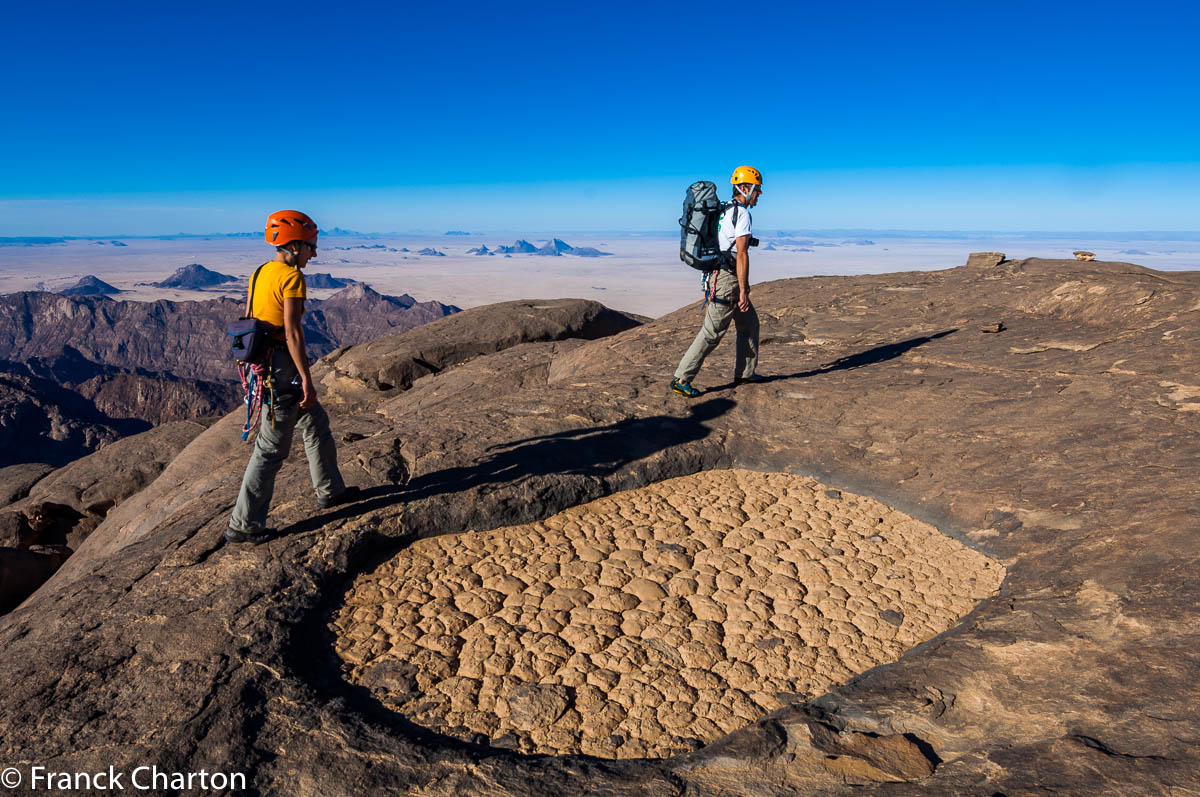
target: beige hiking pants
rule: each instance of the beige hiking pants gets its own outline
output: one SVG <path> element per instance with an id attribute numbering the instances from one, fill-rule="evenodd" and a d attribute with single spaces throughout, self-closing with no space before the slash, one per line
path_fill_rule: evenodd
<path id="1" fill-rule="evenodd" d="M 745 378 L 754 374 L 757 367 L 759 335 L 759 319 L 753 306 L 746 312 L 741 312 L 737 306 L 739 292 L 736 275 L 730 271 L 722 269 L 717 272 L 717 287 L 714 301 L 710 301 L 706 308 L 704 320 L 700 330 L 675 372 L 675 378 L 684 383 L 690 383 L 698 373 L 706 357 L 715 349 L 727 330 L 731 320 L 735 323 L 737 336 L 734 378 Z"/>

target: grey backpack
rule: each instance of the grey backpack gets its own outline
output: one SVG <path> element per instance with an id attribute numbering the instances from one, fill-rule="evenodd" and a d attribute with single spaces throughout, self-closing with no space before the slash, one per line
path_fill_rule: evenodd
<path id="1" fill-rule="evenodd" d="M 733 264 L 732 253 L 719 249 L 718 234 L 718 225 L 727 203 L 722 203 L 718 198 L 716 185 L 709 181 L 697 181 L 688 188 L 683 203 L 683 214 L 679 221 L 681 228 L 680 257 L 683 262 L 696 269 L 705 272 L 711 271 Z M 732 222 L 736 224 L 736 215 Z"/>

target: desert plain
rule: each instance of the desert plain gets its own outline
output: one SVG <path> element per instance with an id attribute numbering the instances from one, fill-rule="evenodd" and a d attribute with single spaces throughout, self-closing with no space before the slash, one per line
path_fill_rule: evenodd
<path id="1" fill-rule="evenodd" d="M 606 235 L 519 231 L 469 235 L 326 235 L 307 271 L 360 280 L 383 294 L 408 294 L 420 301 L 437 301 L 465 308 L 530 297 L 568 297 L 590 299 L 615 309 L 655 318 L 700 298 L 699 274 L 678 261 L 678 234 L 616 233 Z M 1000 251 L 1015 259 L 1034 256 L 1070 258 L 1074 250 L 1087 249 L 1103 260 L 1124 260 L 1167 271 L 1200 268 L 1200 240 L 1098 240 L 1085 236 L 1062 238 L 991 233 L 957 237 L 918 237 L 857 231 L 840 234 L 790 233 L 761 233 L 762 246 L 752 252 L 752 283 L 793 277 L 868 274 L 944 269 L 962 264 L 970 251 Z M 39 246 L 0 246 L 0 294 L 31 290 L 62 290 L 86 275 L 97 276 L 124 292 L 113 298 L 140 300 L 185 300 L 244 295 L 244 286 L 235 283 L 204 291 L 167 290 L 149 285 L 194 262 L 226 275 L 247 276 L 272 253 L 259 237 L 79 239 Z M 612 254 L 601 257 L 514 255 L 477 256 L 466 253 L 483 245 L 491 250 L 523 239 L 539 247 L 556 238 Z M 312 290 L 313 298 L 327 298 L 334 290 Z M 417 254 L 426 248 L 443 253 L 443 257 Z"/>

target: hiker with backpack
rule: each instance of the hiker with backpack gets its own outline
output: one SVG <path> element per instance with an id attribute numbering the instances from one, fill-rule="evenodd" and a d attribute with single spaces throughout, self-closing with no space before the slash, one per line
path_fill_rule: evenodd
<path id="1" fill-rule="evenodd" d="M 752 220 L 749 210 L 756 205 L 762 192 L 762 174 L 750 166 L 740 166 L 732 174 L 733 200 L 723 205 L 717 200 L 716 185 L 702 180 L 690 186 L 684 202 L 684 212 L 681 220 L 681 260 L 705 273 L 705 315 L 702 327 L 678 366 L 671 384 L 673 392 L 692 398 L 702 394 L 691 383 L 707 357 L 719 343 L 732 320 L 737 334 L 734 385 L 766 381 L 756 373 L 759 336 L 759 319 L 750 299 L 749 266 L 749 248 L 759 243 L 752 235 Z"/>
<path id="2" fill-rule="evenodd" d="M 243 381 L 258 386 L 257 397 L 268 404 L 258 422 L 258 432 L 225 539 L 230 542 L 263 543 L 275 534 L 265 524 L 277 473 L 290 452 L 293 430 L 300 428 L 318 505 L 325 508 L 349 501 L 359 494 L 359 487 L 346 487 L 337 464 L 336 449 L 326 412 L 316 399 L 301 322 L 307 290 L 302 270 L 316 254 L 319 229 L 310 217 L 296 210 L 281 210 L 269 216 L 264 237 L 277 248 L 275 258 L 259 267 L 250 280 L 245 319 L 230 325 L 229 334 L 234 337 L 233 355 L 243 362 Z M 248 390 L 248 417 L 243 440 L 253 427 L 253 401 Z"/>

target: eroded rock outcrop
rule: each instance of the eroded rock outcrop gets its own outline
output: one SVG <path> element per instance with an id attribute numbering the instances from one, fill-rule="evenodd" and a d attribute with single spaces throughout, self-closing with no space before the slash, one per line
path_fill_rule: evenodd
<path id="1" fill-rule="evenodd" d="M 262 793 L 340 795 L 388 790 L 430 794 L 894 794 L 1167 793 L 1189 789 L 1200 777 L 1194 745 L 1197 585 L 1195 414 L 1200 274 L 1158 272 L 1123 263 L 1029 260 L 937 272 L 792 280 L 755 286 L 766 384 L 730 387 L 728 344 L 717 350 L 696 382 L 707 394 L 691 404 L 667 391 L 670 374 L 698 325 L 698 305 L 591 342 L 530 329 L 561 309 L 528 307 L 529 321 L 502 345 L 472 349 L 475 333 L 513 323 L 511 309 L 473 311 L 475 323 L 453 328 L 466 342 L 421 375 L 412 363 L 435 341 L 351 348 L 319 366 L 347 479 L 366 488 L 362 501 L 322 513 L 315 510 L 304 462 L 295 456 L 281 471 L 272 515 L 283 536 L 261 547 L 224 546 L 221 536 L 247 454 L 230 416 L 199 435 L 153 483 L 116 507 L 44 587 L 0 622 L 0 715 L 5 723 L 0 760 L 19 767 L 48 760 L 67 771 L 145 765 L 185 771 L 208 766 L 249 772 Z M 404 550 L 414 540 L 541 522 L 593 500 L 686 474 L 735 468 L 812 476 L 836 491 L 870 497 L 942 530 L 1003 564 L 1008 574 L 1000 589 L 944 634 L 815 698 L 801 697 L 695 752 L 662 760 L 545 757 L 464 741 L 414 724 L 346 680 L 330 628 L 354 579 Z M 549 684 L 511 695 L 521 727 L 559 720 L 569 712 L 569 693 Z M 411 672 L 378 671 L 371 686 L 404 688 Z"/>

